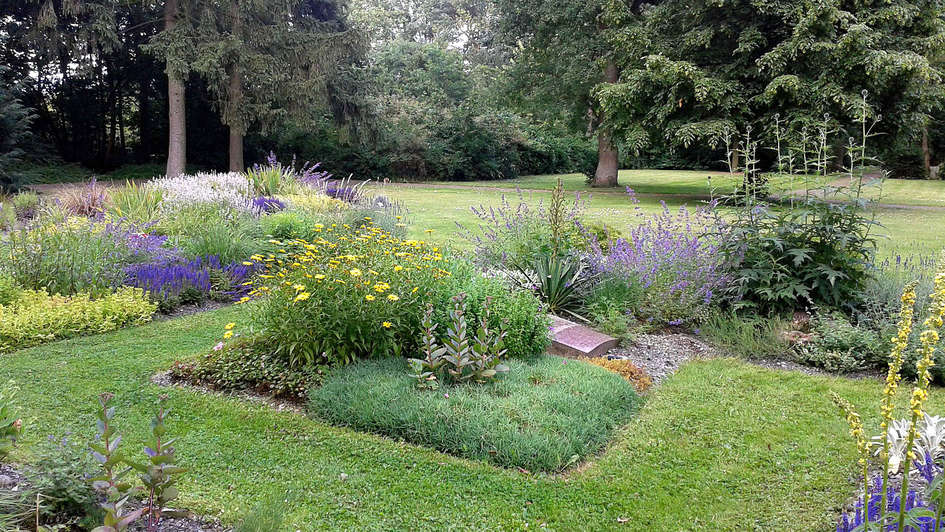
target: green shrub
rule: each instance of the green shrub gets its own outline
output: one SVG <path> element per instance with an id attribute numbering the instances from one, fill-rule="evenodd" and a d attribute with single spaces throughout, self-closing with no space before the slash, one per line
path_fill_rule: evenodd
<path id="1" fill-rule="evenodd" d="M 43 225 L 29 229 L 22 229 L 11 232 L 6 242 L 0 245 L 0 271 L 14 278 L 17 283 L 24 288 L 41 289 L 64 295 L 70 295 L 82 291 L 97 295 L 109 293 L 122 282 L 124 275 L 122 268 L 133 259 L 134 252 L 127 244 L 119 228 L 103 223 L 71 219 L 59 223 Z"/>
<path id="2" fill-rule="evenodd" d="M 39 212 L 40 202 L 39 196 L 34 192 L 22 192 L 12 197 L 11 203 L 14 210 L 16 219 L 24 221 L 31 220 L 37 216 Z"/>
<path id="3" fill-rule="evenodd" d="M 891 346 L 886 338 L 871 330 L 855 326 L 842 314 L 835 312 L 831 313 L 815 313 L 811 320 L 811 340 L 797 344 L 794 349 L 798 361 L 834 372 L 847 372 L 867 368 L 881 368 L 888 364 L 887 354 Z"/>
<path id="4" fill-rule="evenodd" d="M 141 185 L 128 181 L 124 186 L 113 189 L 109 194 L 110 198 L 108 212 L 118 219 L 126 219 L 141 223 L 151 222 L 158 219 L 160 205 L 163 198 L 163 189 L 147 185 Z"/>
<path id="5" fill-rule="evenodd" d="M 40 515 L 43 523 L 70 524 L 76 526 L 80 529 L 90 529 L 92 524 L 102 512 L 98 506 L 96 495 L 89 480 L 93 477 L 95 466 L 87 447 L 64 437 L 59 440 L 52 440 L 40 446 L 33 462 L 26 474 L 33 489 L 41 495 Z"/>
<path id="6" fill-rule="evenodd" d="M 777 317 L 768 318 L 739 314 L 732 312 L 714 311 L 700 325 L 699 333 L 712 343 L 733 354 L 749 358 L 784 357 L 789 352 L 789 347 L 786 341 L 781 337 L 781 332 L 784 328 L 781 320 Z"/>
<path id="7" fill-rule="evenodd" d="M 243 261 L 263 248 L 262 240 L 263 232 L 256 220 L 248 214 L 225 208 L 215 204 L 196 204 L 179 208 L 172 216 L 168 216 L 153 228 L 153 232 L 169 236 L 189 259 L 216 255 L 223 264 L 239 261 Z"/>
<path id="8" fill-rule="evenodd" d="M 50 295 L 44 291 L 26 290 L 11 306 L 0 306 L 0 353 L 39 344 L 58 339 L 105 332 L 131 325 L 138 325 L 149 321 L 156 308 L 140 288 L 123 287 L 114 293 L 94 299 L 87 293 L 80 293 L 73 296 Z"/>
<path id="9" fill-rule="evenodd" d="M 644 290 L 641 284 L 629 276 L 613 276 L 605 275 L 590 286 L 584 298 L 584 306 L 581 313 L 603 332 L 613 335 L 626 336 L 633 323 L 633 314 L 639 307 L 643 299 Z"/>
<path id="10" fill-rule="evenodd" d="M 321 383 L 327 371 L 326 366 L 304 366 L 300 368 L 289 367 L 284 358 L 271 354 L 265 345 L 257 341 L 241 339 L 227 345 L 221 344 L 213 350 L 194 359 L 175 362 L 171 370 L 174 377 L 197 385 L 206 386 L 223 391 L 237 391 L 249 389 L 261 394 L 300 400 L 304 400 L 309 389 Z"/>
<path id="11" fill-rule="evenodd" d="M 15 401 L 18 390 L 15 383 L 11 382 L 4 385 L 0 385 L 0 462 L 4 461 L 12 450 L 22 430 L 22 420 L 18 417 L 16 412 L 17 406 Z"/>
<path id="12" fill-rule="evenodd" d="M 253 192 L 258 196 L 265 196 L 270 197 L 282 193 L 287 193 L 291 192 L 296 188 L 297 184 L 295 173 L 291 168 L 282 166 L 280 162 L 279 164 L 272 155 L 268 164 L 264 166 L 256 166 L 246 171 L 245 175 Z"/>
<path id="13" fill-rule="evenodd" d="M 311 391 L 310 409 L 313 414 L 332 423 L 402 439 L 463 457 L 484 460 L 504 467 L 520 467 L 532 471 L 560 471 L 598 451 L 604 446 L 615 430 L 631 418 L 639 402 L 632 385 L 618 375 L 589 364 L 547 356 L 530 361 L 509 360 L 509 374 L 488 385 L 465 384 L 442 387 L 436 392 L 418 389 L 403 360 L 367 361 L 336 370 L 322 386 Z"/>
<path id="14" fill-rule="evenodd" d="M 263 233 L 269 237 L 280 240 L 301 239 L 311 241 L 318 236 L 315 225 L 321 223 L 324 227 L 326 219 L 324 214 L 311 214 L 305 211 L 297 211 L 293 210 L 273 213 L 261 217 L 260 222 Z"/>
<path id="15" fill-rule="evenodd" d="M 7 306 L 16 301 L 22 293 L 22 289 L 11 275 L 0 273 L 0 306 Z"/>
<path id="16" fill-rule="evenodd" d="M 791 310 L 799 306 L 816 305 L 849 309 L 856 305 L 870 276 L 875 240 L 870 231 L 875 222 L 857 205 L 835 204 L 820 200 L 811 200 L 804 206 L 778 213 L 757 205 L 745 207 L 728 226 L 727 235 L 722 240 L 722 249 L 733 268 L 731 285 L 735 297 L 744 305 L 754 306 L 763 311 Z"/>

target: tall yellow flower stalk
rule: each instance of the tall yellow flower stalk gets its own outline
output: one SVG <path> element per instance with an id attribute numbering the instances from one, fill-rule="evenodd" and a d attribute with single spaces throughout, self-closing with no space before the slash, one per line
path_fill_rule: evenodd
<path id="1" fill-rule="evenodd" d="M 903 469 L 903 479 L 897 531 L 903 532 L 905 521 L 905 505 L 908 492 L 908 476 L 911 463 L 915 458 L 913 446 L 917 433 L 917 421 L 922 418 L 924 404 L 928 398 L 928 390 L 931 379 L 930 369 L 934 364 L 934 355 L 940 338 L 939 331 L 942 327 L 945 316 L 945 253 L 943 253 L 934 281 L 929 308 L 929 315 L 923 323 L 923 331 L 920 335 L 919 358 L 917 365 L 917 377 L 910 401 L 911 419 L 906 448 L 906 459 Z"/>
<path id="2" fill-rule="evenodd" d="M 901 379 L 901 370 L 904 360 L 904 353 L 907 347 L 913 324 L 917 281 L 913 281 L 906 286 L 901 297 L 901 304 L 897 329 L 897 334 L 892 340 L 892 349 L 890 354 L 887 374 L 881 402 L 881 432 L 883 440 L 883 446 L 880 457 L 884 467 L 882 475 L 883 485 L 880 512 L 884 513 L 887 506 L 887 492 L 890 454 L 889 449 L 888 428 L 893 417 L 894 401 Z"/>
<path id="3" fill-rule="evenodd" d="M 868 469 L 869 445 L 863 425 L 860 417 L 851 404 L 840 396 L 835 392 L 831 392 L 832 399 L 836 405 L 840 408 L 844 415 L 850 428 L 850 434 L 856 442 L 857 450 L 859 456 L 858 463 L 861 467 L 863 476 L 864 504 L 864 530 L 868 530 L 869 520 L 868 508 L 869 500 L 869 482 Z"/>

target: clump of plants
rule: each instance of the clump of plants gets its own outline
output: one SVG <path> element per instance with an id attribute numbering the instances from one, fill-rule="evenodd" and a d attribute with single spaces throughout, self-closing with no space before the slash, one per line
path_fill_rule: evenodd
<path id="1" fill-rule="evenodd" d="M 39 213 L 40 205 L 40 197 L 34 192 L 21 192 L 13 197 L 11 203 L 13 207 L 16 219 L 19 221 L 29 221 L 36 217 Z"/>
<path id="2" fill-rule="evenodd" d="M 16 397 L 18 390 L 15 383 L 11 382 L 4 385 L 0 386 L 0 462 L 4 461 L 12 450 L 17 441 L 22 430 L 23 424 L 22 419 L 17 416 L 16 409 Z"/>
<path id="3" fill-rule="evenodd" d="M 96 218 L 102 215 L 106 209 L 108 197 L 105 187 L 98 184 L 97 180 L 94 176 L 85 186 L 68 188 L 61 196 L 58 200 L 60 207 L 69 215 L 88 218 Z"/>
<path id="4" fill-rule="evenodd" d="M 934 280 L 928 315 L 923 322 L 916 366 L 916 377 L 909 403 L 908 428 L 904 438 L 895 436 L 897 425 L 894 421 L 895 399 L 901 380 L 901 372 L 913 325 L 916 296 L 914 283 L 907 286 L 902 296 L 897 332 L 890 354 L 886 379 L 880 405 L 881 423 L 881 441 L 878 447 L 878 465 L 881 469 L 880 478 L 871 486 L 869 471 L 873 456 L 870 443 L 860 417 L 851 404 L 834 393 L 833 398 L 843 413 L 850 427 L 850 433 L 856 443 L 859 469 L 862 475 L 862 496 L 851 516 L 843 514 L 838 529 L 846 531 L 857 529 L 869 530 L 872 526 L 884 529 L 893 525 L 899 532 L 907 528 L 937 530 L 944 524 L 945 494 L 941 464 L 935 464 L 933 456 L 927 455 L 923 457 L 918 455 L 921 425 L 925 420 L 924 406 L 928 398 L 935 352 L 938 346 L 945 316 L 945 255 L 943 255 Z M 914 482 L 910 473 L 913 467 L 927 469 L 928 482 Z M 901 478 L 898 494 L 893 488 L 890 477 L 894 465 L 897 469 L 901 462 Z M 903 459 L 893 459 L 894 452 L 899 454 Z M 894 437 L 889 437 L 892 428 Z"/>
<path id="5" fill-rule="evenodd" d="M 848 372 L 870 367 L 876 367 L 884 357 L 882 353 L 888 349 L 886 341 L 874 331 L 854 326 L 845 316 L 838 312 L 816 312 L 810 320 L 810 333 L 794 344 L 793 350 L 798 361 L 835 372 Z"/>
<path id="6" fill-rule="evenodd" d="M 0 353 L 31 346 L 55 339 L 69 338 L 82 335 L 106 332 L 130 325 L 138 325 L 149 322 L 156 308 L 140 288 L 125 287 L 96 299 L 84 291 L 72 296 L 49 295 L 46 291 L 25 290 L 18 299 L 9 306 L 0 306 Z"/>
<path id="7" fill-rule="evenodd" d="M 436 382 L 463 382 L 470 381 L 482 383 L 510 370 L 501 360 L 506 353 L 503 342 L 508 333 L 502 327 L 497 331 L 490 330 L 490 313 L 487 299 L 482 317 L 474 333 L 470 334 L 466 318 L 465 293 L 453 297 L 454 307 L 450 312 L 450 322 L 440 347 L 435 333 L 436 325 L 433 321 L 433 305 L 429 304 L 420 325 L 423 329 L 422 358 L 412 358 L 407 360 L 413 375 L 420 388 L 436 388 Z"/>

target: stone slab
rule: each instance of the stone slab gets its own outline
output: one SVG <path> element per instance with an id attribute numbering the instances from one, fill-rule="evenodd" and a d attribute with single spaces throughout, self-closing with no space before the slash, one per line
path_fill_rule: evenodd
<path id="1" fill-rule="evenodd" d="M 601 356 L 618 345 L 619 340 L 584 326 L 553 315 L 551 328 L 552 344 L 549 351 L 553 354 L 570 357 L 596 357 Z"/>

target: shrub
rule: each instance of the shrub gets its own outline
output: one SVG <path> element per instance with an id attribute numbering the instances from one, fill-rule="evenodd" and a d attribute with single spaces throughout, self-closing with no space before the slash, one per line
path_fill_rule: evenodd
<path id="1" fill-rule="evenodd" d="M 141 289 L 128 287 L 93 300 L 87 292 L 68 297 L 51 295 L 44 291 L 27 290 L 10 306 L 0 306 L 0 352 L 27 347 L 58 339 L 105 332 L 131 325 L 138 325 L 149 321 L 156 309 Z"/>
<path id="2" fill-rule="evenodd" d="M 33 192 L 21 192 L 13 197 L 11 203 L 13 207 L 16 219 L 22 221 L 27 221 L 31 220 L 37 216 L 39 212 L 40 202 L 39 196 Z"/>
<path id="3" fill-rule="evenodd" d="M 848 372 L 870 367 L 882 367 L 883 362 L 888 362 L 884 354 L 889 348 L 888 342 L 874 331 L 854 326 L 839 312 L 827 313 L 815 313 L 811 320 L 811 340 L 796 344 L 794 348 L 796 358 L 803 363 L 838 372 Z"/>
<path id="4" fill-rule="evenodd" d="M 716 310 L 709 313 L 708 317 L 700 325 L 698 331 L 700 335 L 730 353 L 748 358 L 783 357 L 789 352 L 790 347 L 781 333 L 784 329 L 783 322 L 777 317 L 769 318 L 750 315 L 746 313 L 739 314 L 732 310 L 725 311 Z"/>
<path id="5" fill-rule="evenodd" d="M 250 203 L 251 187 L 245 176 L 234 173 L 199 173 L 194 175 L 183 175 L 175 177 L 166 177 L 153 180 L 148 186 L 160 191 L 162 198 L 160 210 L 162 215 L 172 217 L 182 210 L 197 206 L 209 206 L 224 210 L 247 214 L 252 214 L 252 207 Z"/>
<path id="6" fill-rule="evenodd" d="M 639 307 L 643 298 L 643 286 L 630 275 L 618 277 L 604 276 L 590 286 L 584 298 L 584 306 L 580 313 L 596 325 L 601 331 L 612 335 L 625 336 L 633 322 L 633 316 Z"/>
<path id="7" fill-rule="evenodd" d="M 31 466 L 27 471 L 27 477 L 33 489 L 40 494 L 43 502 L 39 508 L 40 515 L 46 523 L 77 525 L 81 529 L 88 529 L 97 512 L 96 497 L 90 481 L 93 475 L 94 463 L 86 447 L 65 437 L 58 439 L 50 437 L 48 442 L 40 447 Z"/>
<path id="8" fill-rule="evenodd" d="M 187 261 L 174 258 L 157 260 L 153 262 L 136 264 L 126 268 L 126 285 L 143 289 L 162 312 L 169 312 L 184 304 L 198 304 L 209 298 L 221 301 L 233 301 L 245 295 L 249 289 L 242 284 L 247 282 L 254 269 L 252 264 L 234 263 L 224 266 L 215 255 Z"/>
<path id="9" fill-rule="evenodd" d="M 442 387 L 435 392 L 416 388 L 416 380 L 407 375 L 405 362 L 401 360 L 366 361 L 333 371 L 323 385 L 311 391 L 310 410 L 314 415 L 333 423 L 429 446 L 461 457 L 484 460 L 503 467 L 519 467 L 534 471 L 560 471 L 601 450 L 615 430 L 630 419 L 639 403 L 638 396 L 626 380 L 599 367 L 547 356 L 529 361 L 509 360 L 509 374 L 487 386 L 469 383 Z"/>
<path id="10" fill-rule="evenodd" d="M 11 382 L 4 385 L 0 385 L 0 462 L 4 461 L 12 450 L 17 441 L 22 429 L 23 421 L 16 415 L 16 397 L 18 390 L 15 383 Z"/>
<path id="11" fill-rule="evenodd" d="M 347 203 L 339 199 L 336 199 L 320 193 L 308 193 L 304 194 L 285 194 L 278 196 L 280 200 L 284 201 L 290 209 L 303 212 L 307 214 L 317 214 L 332 213 L 344 210 L 348 207 Z"/>
<path id="12" fill-rule="evenodd" d="M 614 359 L 606 357 L 595 357 L 586 359 L 587 362 L 604 368 L 620 375 L 627 379 L 634 387 L 638 393 L 643 393 L 652 386 L 652 380 L 645 370 L 635 365 L 632 361 L 625 359 Z"/>
<path id="13" fill-rule="evenodd" d="M 635 313 L 647 322 L 662 325 L 698 324 L 706 318 L 711 308 L 720 302 L 723 290 L 729 280 L 725 268 L 725 259 L 711 234 L 715 222 L 710 207 L 691 213 L 684 206 L 675 214 L 664 205 L 662 212 L 654 216 L 640 214 L 640 223 L 632 229 L 627 237 L 615 239 L 606 254 L 599 245 L 593 244 L 589 259 L 593 271 L 610 282 L 641 286 L 642 290 L 641 302 Z"/>
<path id="14" fill-rule="evenodd" d="M 129 239 L 130 231 L 122 225 L 71 219 L 61 223 L 37 226 L 31 229 L 22 229 L 10 233 L 6 242 L 0 250 L 3 255 L 4 263 L 0 265 L 0 270 L 13 277 L 17 283 L 26 288 L 41 289 L 64 295 L 70 295 L 82 291 L 98 296 L 109 292 L 122 282 L 122 267 L 163 244 Z"/>
<path id="15" fill-rule="evenodd" d="M 192 258 L 215 255 L 224 263 L 242 261 L 263 248 L 262 239 L 262 230 L 254 217 L 242 211 L 236 211 L 212 204 L 198 204 L 187 207 L 183 207 L 154 226 L 154 231 L 170 236 L 185 256 Z"/>
<path id="16" fill-rule="evenodd" d="M 13 277 L 7 274 L 0 273 L 0 305 L 4 306 L 8 306 L 19 298 L 22 292 L 22 288 L 18 285 Z"/>
<path id="17" fill-rule="evenodd" d="M 309 389 L 322 383 L 328 367 L 320 365 L 297 367 L 290 367 L 285 358 L 271 354 L 268 346 L 262 342 L 241 338 L 228 344 L 220 344 L 211 351 L 192 360 L 177 361 L 172 368 L 172 376 L 196 385 L 206 386 L 223 391 L 237 391 L 249 389 L 259 394 L 287 398 L 300 401 L 304 400 Z"/>
<path id="18" fill-rule="evenodd" d="M 277 161 L 274 154 L 270 153 L 266 165 L 256 165 L 246 171 L 245 176 L 252 191 L 259 196 L 270 196 L 291 191 L 297 187 L 296 174 L 290 166 L 284 166 Z"/>
<path id="19" fill-rule="evenodd" d="M 753 306 L 764 312 L 813 305 L 850 309 L 858 303 L 864 287 L 871 276 L 871 265 L 876 238 L 869 233 L 875 222 L 864 214 L 857 205 L 835 204 L 813 198 L 803 207 L 782 212 L 773 211 L 762 205 L 753 205 L 737 211 L 738 216 L 728 224 L 722 243 L 722 251 L 732 266 L 731 293 L 745 305 Z"/>
<path id="20" fill-rule="evenodd" d="M 362 230 L 352 235 L 336 231 L 329 227 L 323 228 L 323 237 L 310 243 L 302 240 L 273 243 L 286 251 L 267 258 L 256 256 L 254 260 L 263 263 L 268 271 L 260 276 L 262 283 L 251 294 L 266 295 L 254 308 L 253 323 L 275 352 L 294 367 L 319 363 L 333 364 L 350 362 L 356 359 L 412 354 L 418 346 L 419 321 L 425 301 L 440 300 L 436 295 L 450 284 L 446 280 L 452 275 L 450 263 L 435 246 L 421 241 L 398 239 L 368 223 Z"/>
<path id="21" fill-rule="evenodd" d="M 108 210 L 115 218 L 126 219 L 136 222 L 150 222 L 158 219 L 165 189 L 150 184 L 138 185 L 134 182 L 128 180 L 123 187 L 116 188 L 110 192 L 110 204 Z"/>

